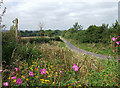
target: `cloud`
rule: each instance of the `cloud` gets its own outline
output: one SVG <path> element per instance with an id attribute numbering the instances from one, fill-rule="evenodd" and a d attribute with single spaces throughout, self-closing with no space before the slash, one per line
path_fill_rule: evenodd
<path id="1" fill-rule="evenodd" d="M 36 30 L 40 28 L 38 26 L 39 22 L 43 22 L 45 26 L 44 29 L 50 29 L 48 28 L 55 29 L 59 29 L 61 30 L 68 29 L 76 22 L 77 22 L 82 25 L 85 29 L 90 25 L 92 24 L 101 25 L 102 23 L 111 24 L 117 20 L 118 16 L 118 4 L 118 0 L 107 0 L 105 1 L 101 0 L 95 1 L 97 0 L 80 0 L 82 1 L 76 0 L 28 0 L 6 0 L 3 5 L 7 7 L 7 11 L 3 18 L 3 24 L 5 24 L 9 30 L 10 25 L 12 25 L 12 20 L 13 20 L 17 17 L 19 20 L 19 29 L 26 30 L 24 29 L 32 30 Z"/>

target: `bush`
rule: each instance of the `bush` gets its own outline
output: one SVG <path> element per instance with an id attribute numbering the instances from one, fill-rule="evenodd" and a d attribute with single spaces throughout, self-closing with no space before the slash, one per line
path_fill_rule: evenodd
<path id="1" fill-rule="evenodd" d="M 55 37 L 56 42 L 57 41 L 61 41 L 62 40 L 58 37 Z"/>
<path id="2" fill-rule="evenodd" d="M 63 41 L 58 37 L 54 37 L 56 38 L 35 38 L 27 39 L 23 39 L 20 41 L 24 43 L 22 44 L 27 44 L 25 43 L 30 42 L 32 45 L 33 42 L 38 43 L 50 43 L 52 41 Z"/>
<path id="3" fill-rule="evenodd" d="M 11 59 L 12 53 L 14 49 L 17 42 L 15 38 L 15 34 L 13 30 L 9 30 L 11 31 L 2 32 L 2 60 L 6 62 L 5 65 L 10 65 L 11 63 Z"/>

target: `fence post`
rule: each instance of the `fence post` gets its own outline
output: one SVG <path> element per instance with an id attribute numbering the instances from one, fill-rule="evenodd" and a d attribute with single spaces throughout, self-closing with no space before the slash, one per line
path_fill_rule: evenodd
<path id="1" fill-rule="evenodd" d="M 15 36 L 17 40 L 17 36 L 18 24 L 18 19 L 16 17 L 15 22 L 15 33 L 16 35 Z"/>

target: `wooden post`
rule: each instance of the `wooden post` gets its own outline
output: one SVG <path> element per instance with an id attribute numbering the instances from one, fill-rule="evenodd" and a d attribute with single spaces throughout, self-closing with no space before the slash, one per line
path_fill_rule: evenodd
<path id="1" fill-rule="evenodd" d="M 18 19 L 16 17 L 15 22 L 15 30 L 16 36 L 15 36 L 17 40 L 17 36 L 18 24 Z"/>

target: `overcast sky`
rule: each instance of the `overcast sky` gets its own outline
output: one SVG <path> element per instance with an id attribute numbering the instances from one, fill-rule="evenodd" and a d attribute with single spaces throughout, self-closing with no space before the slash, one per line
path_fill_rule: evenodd
<path id="1" fill-rule="evenodd" d="M 94 24 L 99 26 L 103 24 L 103 23 L 112 25 L 117 19 L 118 21 L 118 1 L 120 0 L 4 0 L 4 6 L 2 7 L 6 6 L 7 8 L 7 10 L 2 20 L 3 20 L 3 24 L 5 24 L 8 30 L 12 24 L 12 20 L 13 20 L 16 18 L 18 18 L 19 22 L 19 30 L 39 30 L 39 27 L 38 25 L 41 21 L 44 25 L 44 29 L 51 29 L 56 30 L 54 29 L 65 30 L 71 28 L 74 23 L 77 22 L 82 25 L 84 29 L 88 28 L 89 26 Z"/>

